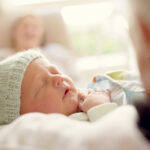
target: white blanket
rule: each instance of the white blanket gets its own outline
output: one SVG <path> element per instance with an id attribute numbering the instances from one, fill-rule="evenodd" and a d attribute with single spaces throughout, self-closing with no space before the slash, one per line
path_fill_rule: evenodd
<path id="1" fill-rule="evenodd" d="M 150 145 L 136 127 L 137 113 L 133 106 L 124 106 L 117 109 L 113 112 L 107 115 L 101 119 L 93 123 L 83 122 L 72 120 L 65 116 L 59 114 L 55 114 L 47 115 L 39 113 L 33 113 L 22 116 L 16 120 L 12 123 L 0 129 L 0 150 L 150 150 Z"/>

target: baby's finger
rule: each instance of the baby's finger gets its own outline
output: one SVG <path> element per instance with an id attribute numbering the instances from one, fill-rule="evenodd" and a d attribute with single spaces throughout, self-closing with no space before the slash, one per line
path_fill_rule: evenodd
<path id="1" fill-rule="evenodd" d="M 79 102 L 79 109 L 83 111 L 83 112 L 87 112 L 88 108 L 88 103 L 85 103 L 85 101 L 83 102 Z"/>
<path id="2" fill-rule="evenodd" d="M 84 95 L 78 95 L 78 99 L 81 101 L 85 101 L 84 100 L 86 96 Z"/>
<path id="3" fill-rule="evenodd" d="M 111 101 L 111 94 L 110 89 L 109 91 L 107 88 L 106 93 L 109 97 L 110 99 L 110 103 Z"/>
<path id="4" fill-rule="evenodd" d="M 79 109 L 83 111 L 83 101 L 82 103 L 80 99 L 79 104 Z"/>
<path id="5" fill-rule="evenodd" d="M 96 88 L 96 92 L 102 92 L 104 91 L 100 88 Z"/>
<path id="6" fill-rule="evenodd" d="M 106 88 L 106 93 L 109 97 L 111 95 L 109 90 L 107 89 Z"/>
<path id="7" fill-rule="evenodd" d="M 88 89 L 88 94 L 89 94 L 95 91 L 92 89 Z"/>
<path id="8" fill-rule="evenodd" d="M 78 98 L 84 100 L 86 96 L 86 94 L 80 90 L 78 88 Z"/>

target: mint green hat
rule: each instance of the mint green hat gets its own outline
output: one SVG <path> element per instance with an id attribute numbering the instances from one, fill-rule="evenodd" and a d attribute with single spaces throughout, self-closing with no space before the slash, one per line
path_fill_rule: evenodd
<path id="1" fill-rule="evenodd" d="M 43 57 L 43 55 L 41 54 L 39 49 L 32 49 L 34 50 L 29 50 L 22 52 L 16 54 L 0 62 L 0 125 L 9 123 L 16 119 L 20 114 L 20 103 L 21 89 L 21 85 L 25 71 L 26 71 L 26 69 L 32 60 L 39 57 Z"/>

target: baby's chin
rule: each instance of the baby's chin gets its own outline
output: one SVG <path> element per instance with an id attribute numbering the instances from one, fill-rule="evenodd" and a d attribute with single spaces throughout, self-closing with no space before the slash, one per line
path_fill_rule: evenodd
<path id="1" fill-rule="evenodd" d="M 70 110 L 69 108 L 67 112 L 65 112 L 65 115 L 69 116 L 70 115 L 78 112 L 78 107 L 79 109 L 78 104 L 78 102 L 76 102 L 71 108 L 70 106 Z"/>

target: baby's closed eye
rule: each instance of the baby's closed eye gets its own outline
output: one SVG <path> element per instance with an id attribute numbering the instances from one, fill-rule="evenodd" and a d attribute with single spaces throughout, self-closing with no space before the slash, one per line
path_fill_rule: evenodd
<path id="1" fill-rule="evenodd" d="M 51 74 L 61 74 L 61 72 L 54 66 L 50 66 L 50 68 L 49 69 Z"/>

